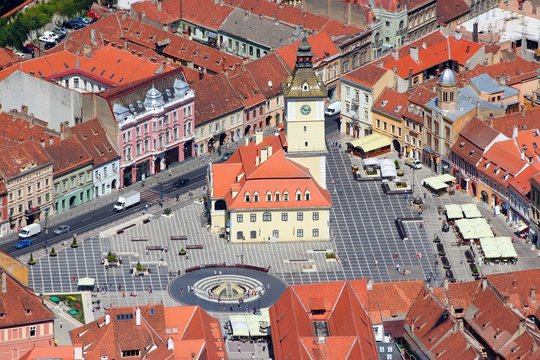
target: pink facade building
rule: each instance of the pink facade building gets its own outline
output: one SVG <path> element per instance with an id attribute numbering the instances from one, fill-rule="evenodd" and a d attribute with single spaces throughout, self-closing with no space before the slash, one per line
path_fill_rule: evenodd
<path id="1" fill-rule="evenodd" d="M 51 346 L 54 342 L 54 315 L 42 302 L 41 298 L 35 295 L 32 290 L 26 287 L 4 271 L 0 269 L 0 360 L 6 360 L 19 359 L 26 353 L 35 347 L 42 346 Z"/>
<path id="2" fill-rule="evenodd" d="M 101 117 L 104 127 L 115 133 L 120 157 L 120 182 L 122 187 L 130 185 L 135 182 L 143 180 L 152 175 L 156 175 L 170 166 L 192 157 L 194 138 L 194 92 L 189 86 L 181 69 L 177 69 L 142 81 L 138 83 L 110 89 L 99 95 L 108 102 L 112 116 Z"/>

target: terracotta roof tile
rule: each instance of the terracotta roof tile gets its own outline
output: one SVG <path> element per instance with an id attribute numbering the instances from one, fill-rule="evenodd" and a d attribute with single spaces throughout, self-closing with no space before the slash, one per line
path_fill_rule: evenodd
<path id="1" fill-rule="evenodd" d="M 244 66 L 250 73 L 264 95 L 268 98 L 281 94 L 281 83 L 285 82 L 290 74 L 289 70 L 275 53 L 271 52 L 262 58 L 246 64 Z"/>
<path id="2" fill-rule="evenodd" d="M 540 116 L 540 107 L 536 107 L 529 109 L 523 113 L 519 112 L 506 115 L 500 117 L 496 117 L 491 120 L 491 125 L 495 130 L 499 131 L 508 137 L 512 137 L 514 127 L 516 127 L 521 131 L 525 130 L 538 129 L 540 126 L 538 120 Z"/>
<path id="3" fill-rule="evenodd" d="M 536 292 L 537 288 L 540 292 L 540 269 L 535 269 L 533 270 L 528 270 L 498 274 L 488 275 L 486 277 L 489 282 L 502 296 L 507 297 L 509 302 L 525 316 L 529 316 L 536 313 L 540 307 L 540 297 Z"/>
<path id="4" fill-rule="evenodd" d="M 368 290 L 368 301 L 367 306 L 370 317 L 374 324 L 380 324 L 387 320 L 395 320 L 399 318 L 404 318 L 419 293 L 423 288 L 423 283 L 420 279 L 415 281 L 394 282 L 386 283 L 374 283 L 371 290 Z"/>
<path id="5" fill-rule="evenodd" d="M 2 150 L 2 156 L 0 156 L 0 175 L 8 179 L 19 175 L 28 171 L 33 171 L 34 168 L 51 164 L 51 158 L 45 150 L 37 143 L 33 141 L 27 141 Z"/>
<path id="6" fill-rule="evenodd" d="M 398 59 L 395 59 L 391 53 L 375 61 L 378 63 L 382 62 L 385 68 L 391 70 L 396 66 L 398 75 L 402 78 L 406 79 L 409 75 L 409 69 L 412 69 L 413 75 L 421 72 L 437 65 L 442 64 L 450 60 L 456 61 L 458 64 L 463 65 L 479 51 L 483 45 L 464 39 L 456 40 L 454 36 L 444 36 L 441 31 L 436 31 L 398 49 Z M 410 47 L 418 47 L 418 61 L 413 60 L 410 54 Z"/>
<path id="7" fill-rule="evenodd" d="M 19 114 L 11 113 L 6 113 L 0 112 L 0 140 L 0 149 L 19 143 L 26 141 L 34 141 L 39 143 L 44 142 L 45 144 L 58 143 L 60 139 L 57 134 L 46 127 L 47 123 L 41 120 L 25 116 L 24 120 Z"/>
<path id="8" fill-rule="evenodd" d="M 38 346 L 33 348 L 23 356 L 19 360 L 41 360 L 46 359 L 69 360 L 76 360 L 74 355 L 75 347 L 73 346 Z"/>
<path id="9" fill-rule="evenodd" d="M 458 18 L 466 14 L 470 11 L 470 6 L 463 0 L 447 0 L 445 1 L 437 1 L 436 8 L 437 22 L 442 25 L 446 25 Z"/>
<path id="10" fill-rule="evenodd" d="M 44 148 L 52 159 L 53 163 L 53 174 L 55 177 L 72 171 L 78 168 L 92 163 L 92 158 L 80 141 L 77 136 L 70 136 L 57 144 L 49 145 Z"/>
<path id="11" fill-rule="evenodd" d="M 313 56 L 314 67 L 321 61 L 338 53 L 340 51 L 326 32 L 320 32 L 320 33 L 307 37 L 307 41 L 310 43 Z M 295 66 L 298 47 L 301 41 L 300 39 L 298 41 L 278 49 L 276 51 L 283 61 L 286 63 L 290 70 L 294 70 Z"/>
<path id="12" fill-rule="evenodd" d="M 482 66 L 471 70 L 460 73 L 457 77 L 458 82 L 463 86 L 471 79 L 482 74 L 486 74 L 495 79 L 496 79 L 502 76 L 509 78 L 505 80 L 505 84 L 509 86 L 519 83 L 524 80 L 535 80 L 537 77 L 537 71 L 538 67 L 536 62 L 532 61 L 528 61 L 520 57 L 517 57 L 510 61 L 506 61 L 486 66 Z"/>
<path id="13" fill-rule="evenodd" d="M 13 50 L 4 48 L 0 48 L 0 69 L 4 69 L 3 68 L 11 65 L 17 61 L 21 60 L 18 56 L 13 53 Z"/>
<path id="14" fill-rule="evenodd" d="M 506 187 L 513 178 L 528 165 L 525 159 L 521 160 L 521 155 L 513 140 L 504 140 L 493 144 L 483 155 L 481 160 L 476 166 L 477 170 L 503 186 Z"/>
<path id="15" fill-rule="evenodd" d="M 364 65 L 345 75 L 341 77 L 343 79 L 369 87 L 373 87 L 384 75 L 390 71 L 390 70 L 380 67 L 372 63 Z"/>
<path id="16" fill-rule="evenodd" d="M 266 102 L 266 97 L 262 93 L 257 84 L 252 77 L 250 72 L 246 71 L 237 71 L 237 73 L 229 75 L 228 79 L 230 83 L 237 95 L 239 99 L 243 104 L 246 109 L 250 109 L 252 107 Z"/>
<path id="17" fill-rule="evenodd" d="M 108 137 L 100 122 L 96 119 L 92 119 L 81 123 L 73 127 L 72 131 L 78 138 L 81 143 L 88 152 L 92 158 L 94 166 L 100 166 L 119 158 L 119 156 Z"/>
<path id="18" fill-rule="evenodd" d="M 407 109 L 408 100 L 408 96 L 404 93 L 400 93 L 390 88 L 386 88 L 373 103 L 372 109 L 401 119 Z"/>
<path id="19" fill-rule="evenodd" d="M 42 299 L 39 296 L 35 295 L 33 291 L 20 283 L 6 272 L 0 269 L 0 283 L 5 281 L 5 292 L 0 292 L 0 308 L 4 316 L 0 317 L 0 328 L 21 327 L 25 325 L 47 322 L 53 322 L 55 315 L 42 303 Z"/>
<path id="20" fill-rule="evenodd" d="M 202 124 L 218 117 L 241 109 L 243 105 L 239 99 L 224 73 L 210 77 L 207 77 L 201 81 L 192 84 L 192 88 L 195 92 L 195 112 L 196 126 Z"/>

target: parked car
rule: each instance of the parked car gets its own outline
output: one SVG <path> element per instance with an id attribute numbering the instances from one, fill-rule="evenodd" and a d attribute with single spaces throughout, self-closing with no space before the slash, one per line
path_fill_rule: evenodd
<path id="1" fill-rule="evenodd" d="M 56 43 L 56 39 L 55 39 L 51 37 L 45 36 L 40 36 L 38 39 L 39 41 L 47 43 Z"/>
<path id="2" fill-rule="evenodd" d="M 41 35 L 43 36 L 52 38 L 56 40 L 59 38 L 59 35 L 51 31 L 46 31 Z"/>
<path id="3" fill-rule="evenodd" d="M 66 225 L 61 225 L 55 229 L 54 232 L 55 235 L 61 235 L 70 232 L 71 230 L 70 226 Z"/>
<path id="4" fill-rule="evenodd" d="M 56 27 L 52 30 L 55 34 L 60 35 L 65 35 L 63 36 L 67 35 L 67 31 L 65 29 L 58 27 Z"/>
<path id="5" fill-rule="evenodd" d="M 23 52 L 17 51 L 19 52 L 15 52 L 15 55 L 22 58 L 26 58 L 26 54 Z"/>
<path id="6" fill-rule="evenodd" d="M 85 27 L 85 24 L 72 20 L 68 20 L 70 21 L 65 21 L 62 25 L 62 27 L 69 29 L 77 30 L 82 28 Z"/>
<path id="7" fill-rule="evenodd" d="M 97 20 L 101 19 L 102 15 L 94 12 L 89 12 L 85 15 L 88 15 L 86 16 L 94 19 Z"/>
<path id="8" fill-rule="evenodd" d="M 221 158 L 222 161 L 226 161 L 234 154 L 230 152 L 229 152 L 225 152 Z"/>
<path id="9" fill-rule="evenodd" d="M 175 188 L 180 188 L 185 186 L 189 184 L 189 179 L 183 178 L 175 181 L 172 186 Z"/>
<path id="10" fill-rule="evenodd" d="M 87 25 L 91 24 L 92 23 L 92 19 L 90 19 L 86 17 L 81 16 L 73 20 L 81 22 Z"/>
<path id="11" fill-rule="evenodd" d="M 31 246 L 32 245 L 32 241 L 28 239 L 23 239 L 16 243 L 15 247 L 16 249 L 20 249 Z"/>
<path id="12" fill-rule="evenodd" d="M 44 44 L 44 50 L 47 50 L 53 48 L 56 44 L 56 42 L 53 42 L 51 43 L 48 42 Z"/>

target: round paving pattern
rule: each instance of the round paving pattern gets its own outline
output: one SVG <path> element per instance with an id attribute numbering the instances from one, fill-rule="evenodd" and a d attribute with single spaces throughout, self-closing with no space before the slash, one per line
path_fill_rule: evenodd
<path id="1" fill-rule="evenodd" d="M 218 267 L 201 269 L 178 276 L 169 283 L 168 290 L 170 296 L 180 303 L 188 305 L 198 305 L 208 311 L 245 312 L 245 311 L 269 307 L 279 299 L 287 286 L 282 280 L 268 273 L 251 269 L 231 267 Z"/>

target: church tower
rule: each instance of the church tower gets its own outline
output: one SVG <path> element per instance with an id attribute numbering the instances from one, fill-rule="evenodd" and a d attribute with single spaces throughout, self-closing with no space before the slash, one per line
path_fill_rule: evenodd
<path id="1" fill-rule="evenodd" d="M 311 174 L 322 188 L 326 188 L 326 152 L 327 152 L 325 135 L 324 100 L 327 96 L 325 88 L 322 82 L 317 76 L 313 68 L 311 47 L 305 36 L 298 47 L 295 69 L 292 74 L 282 86 L 283 90 L 285 106 L 285 130 L 287 138 L 287 156 L 292 160 L 309 169 Z"/>
<path id="2" fill-rule="evenodd" d="M 446 68 L 442 73 L 438 81 L 438 101 L 440 109 L 452 111 L 456 109 L 457 97 L 457 83 L 454 72 L 450 68 Z"/>

